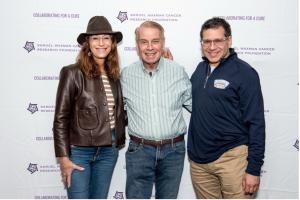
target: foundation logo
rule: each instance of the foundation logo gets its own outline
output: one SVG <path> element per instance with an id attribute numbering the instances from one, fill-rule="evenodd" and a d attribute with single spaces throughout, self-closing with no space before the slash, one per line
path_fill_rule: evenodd
<path id="1" fill-rule="evenodd" d="M 33 114 L 38 111 L 38 109 L 37 104 L 34 104 L 30 103 L 27 109 L 27 110 L 31 112 L 31 114 Z"/>
<path id="2" fill-rule="evenodd" d="M 124 199 L 124 197 L 123 192 L 120 192 L 116 191 L 115 195 L 112 197 L 115 199 Z"/>
<path id="3" fill-rule="evenodd" d="M 298 152 L 299 150 L 299 142 L 298 138 L 295 142 L 295 144 L 293 145 L 297 150 Z"/>
<path id="4" fill-rule="evenodd" d="M 121 23 L 122 23 L 127 20 L 128 20 L 127 12 L 125 12 L 119 11 L 119 13 L 117 17 L 117 19 L 119 19 Z"/>
<path id="5" fill-rule="evenodd" d="M 31 174 L 36 173 L 34 172 L 38 171 L 38 169 L 37 164 L 30 163 L 27 169 Z"/>
<path id="6" fill-rule="evenodd" d="M 242 46 L 238 47 L 234 47 L 235 50 L 238 55 L 256 56 L 269 56 L 273 55 L 276 51 L 277 50 L 273 47 L 267 47 L 245 46 Z"/>
<path id="7" fill-rule="evenodd" d="M 262 177 L 263 175 L 267 173 L 267 171 L 262 169 L 260 172 L 260 176 Z"/>
<path id="8" fill-rule="evenodd" d="M 35 50 L 34 43 L 35 42 L 30 42 L 26 41 L 25 46 L 23 48 L 28 51 L 28 53 L 32 51 L 33 50 Z"/>
<path id="9" fill-rule="evenodd" d="M 66 195 L 62 195 L 56 194 L 58 195 L 54 195 L 50 194 L 52 195 L 48 194 L 50 195 L 46 194 L 42 194 L 44 195 L 35 195 L 33 199 L 68 199 Z"/>

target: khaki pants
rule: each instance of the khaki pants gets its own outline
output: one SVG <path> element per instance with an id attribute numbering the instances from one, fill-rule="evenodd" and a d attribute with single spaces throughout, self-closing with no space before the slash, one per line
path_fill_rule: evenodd
<path id="1" fill-rule="evenodd" d="M 245 173 L 245 170 L 247 166 L 248 147 L 245 145 L 241 145 L 229 150 L 223 154 L 220 158 L 212 162 L 205 164 L 201 164 L 194 162 L 190 160 L 190 169 L 192 181 L 195 192 L 198 199 L 202 198 L 206 198 L 210 199 L 217 198 L 217 199 L 226 198 L 236 199 L 251 198 L 251 195 L 245 195 L 242 186 L 242 179 Z"/>

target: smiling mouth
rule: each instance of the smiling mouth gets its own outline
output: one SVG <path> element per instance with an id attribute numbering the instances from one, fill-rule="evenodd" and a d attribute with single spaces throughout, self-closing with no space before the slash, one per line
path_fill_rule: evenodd
<path id="1" fill-rule="evenodd" d="M 106 48 L 97 48 L 96 51 L 101 53 L 106 51 Z"/>
<path id="2" fill-rule="evenodd" d="M 146 53 L 144 54 L 148 57 L 153 57 L 157 54 L 155 53 Z"/>
<path id="3" fill-rule="evenodd" d="M 217 52 L 212 52 L 208 54 L 211 55 L 209 56 L 215 57 L 219 55 L 219 53 Z"/>

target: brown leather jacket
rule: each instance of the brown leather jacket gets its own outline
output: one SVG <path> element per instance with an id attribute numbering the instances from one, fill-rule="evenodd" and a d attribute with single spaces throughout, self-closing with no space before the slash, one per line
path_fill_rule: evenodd
<path id="1" fill-rule="evenodd" d="M 56 157 L 69 156 L 70 145 L 87 146 L 97 146 L 112 145 L 112 138 L 109 120 L 108 116 L 109 116 L 105 93 L 102 81 L 101 76 L 90 79 L 85 76 L 76 63 L 62 68 L 60 75 L 60 79 L 57 92 L 55 113 L 53 126 L 55 151 Z M 125 127 L 126 123 L 122 92 L 119 79 L 118 81 L 110 80 L 111 87 L 115 102 L 115 118 L 116 144 L 119 148 L 125 145 Z"/>

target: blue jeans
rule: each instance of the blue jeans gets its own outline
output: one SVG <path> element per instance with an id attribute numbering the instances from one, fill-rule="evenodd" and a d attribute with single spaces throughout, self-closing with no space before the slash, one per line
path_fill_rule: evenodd
<path id="1" fill-rule="evenodd" d="M 113 143 L 113 146 L 91 147 L 71 146 L 71 150 L 70 159 L 76 164 L 80 166 L 85 168 L 84 171 L 75 170 L 72 172 L 71 187 L 67 189 L 68 198 L 73 199 L 88 199 L 93 198 L 102 199 L 106 199 L 108 194 L 110 184 L 114 168 L 117 161 L 118 155 L 118 150 Z"/>
<path id="2" fill-rule="evenodd" d="M 155 199 L 176 199 L 177 197 L 182 174 L 184 164 L 185 152 L 185 140 L 172 144 L 167 144 L 157 147 L 140 143 L 141 144 L 136 143 L 131 140 L 126 154 L 126 170 L 127 174 L 126 187 L 126 199 L 147 199 L 151 198 L 153 183 L 155 184 Z"/>

